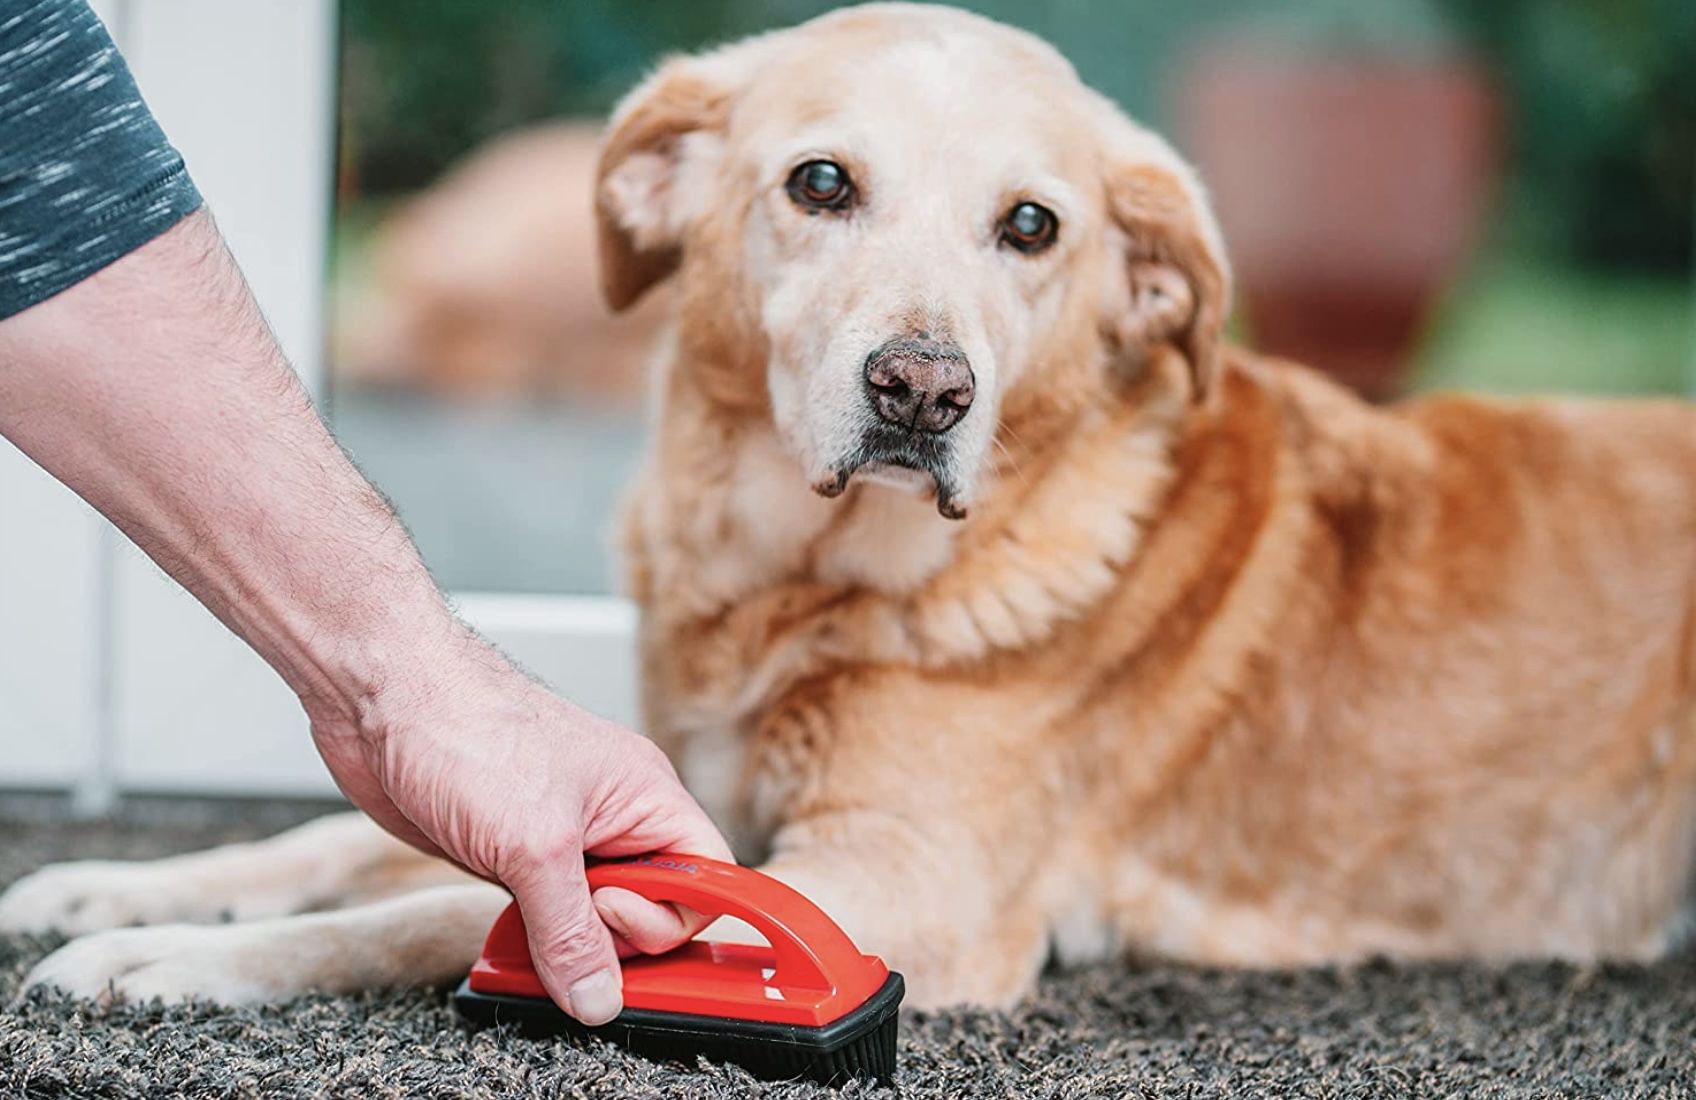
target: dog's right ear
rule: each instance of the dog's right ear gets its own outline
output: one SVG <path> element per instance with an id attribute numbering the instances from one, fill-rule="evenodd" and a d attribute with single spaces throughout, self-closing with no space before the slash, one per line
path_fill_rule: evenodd
<path id="1" fill-rule="evenodd" d="M 733 97 L 742 82 L 749 42 L 708 54 L 669 60 L 624 98 L 615 110 L 602 143 L 597 173 L 596 210 L 602 294 L 615 312 L 634 304 L 650 287 L 674 272 L 680 260 L 683 232 L 699 206 L 698 190 L 679 185 L 691 172 L 717 160 Z"/>

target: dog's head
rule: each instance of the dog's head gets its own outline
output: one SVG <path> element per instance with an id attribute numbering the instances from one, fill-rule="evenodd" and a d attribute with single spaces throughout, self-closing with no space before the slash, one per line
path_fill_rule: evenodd
<path id="1" fill-rule="evenodd" d="M 1190 170 L 1162 139 L 1135 125 L 1080 82 L 1060 54 L 1031 36 L 955 9 L 875 3 L 664 65 L 618 107 L 603 146 L 597 197 L 604 291 L 614 309 L 681 268 L 683 361 L 696 363 L 717 399 L 767 408 L 778 434 L 816 491 L 835 496 L 857 477 L 934 492 L 942 516 L 963 517 L 1003 418 L 1017 402 L 1083 401 L 1108 370 L 1135 369 L 1162 346 L 1185 356 L 1195 396 L 1206 394 L 1227 309 L 1228 277 L 1216 226 Z"/>

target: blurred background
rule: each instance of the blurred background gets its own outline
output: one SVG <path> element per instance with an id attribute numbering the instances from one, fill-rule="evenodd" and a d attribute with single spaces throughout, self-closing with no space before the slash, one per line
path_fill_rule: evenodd
<path id="1" fill-rule="evenodd" d="M 1375 399 L 1438 387 L 1508 392 L 1689 393 L 1696 382 L 1696 3 L 1683 0 L 1194 0 L 1186 4 L 980 1 L 962 5 L 1045 36 L 1134 117 L 1163 131 L 1200 167 L 1217 204 L 1240 283 L 1236 329 L 1246 343 L 1321 367 Z M 642 443 L 644 350 L 666 308 L 663 293 L 627 317 L 609 318 L 597 297 L 588 211 L 597 122 L 660 56 L 803 20 L 837 5 L 810 0 L 503 0 L 341 0 L 338 156 L 331 285 L 329 414 L 346 447 L 396 502 L 444 586 L 457 590 L 598 594 L 615 581 L 605 539 L 618 492 Z"/>
<path id="2" fill-rule="evenodd" d="M 92 0 L 210 202 L 284 349 L 354 457 L 392 498 L 465 619 L 566 696 L 616 721 L 638 723 L 635 610 L 617 598 L 607 536 L 618 495 L 643 444 L 643 353 L 667 307 L 663 291 L 628 317 L 608 318 L 596 295 L 589 212 L 595 133 L 608 108 L 664 54 L 803 20 L 831 6 L 808 0 Z M 1182 4 L 985 0 L 969 6 L 1048 38 L 1134 116 L 1170 135 L 1211 183 L 1239 277 L 1237 334 L 1249 343 L 1321 366 L 1375 398 L 1436 388 L 1639 394 L 1696 392 L 1696 194 L 1696 2 L 1684 0 L 1195 0 Z M 77 810 L 96 814 L 138 794 L 334 795 L 294 697 L 263 663 L 69 491 L 0 441 L 0 699 L 0 790 L 70 791 Z"/>

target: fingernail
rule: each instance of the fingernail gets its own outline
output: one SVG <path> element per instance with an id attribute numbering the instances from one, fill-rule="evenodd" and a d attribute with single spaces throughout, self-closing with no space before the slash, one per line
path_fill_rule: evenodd
<path id="1" fill-rule="evenodd" d="M 617 979 L 609 970 L 600 970 L 578 981 L 569 988 L 568 997 L 573 1015 L 584 1024 L 594 1026 L 605 1023 L 617 1016 L 622 1007 L 621 989 Z"/>

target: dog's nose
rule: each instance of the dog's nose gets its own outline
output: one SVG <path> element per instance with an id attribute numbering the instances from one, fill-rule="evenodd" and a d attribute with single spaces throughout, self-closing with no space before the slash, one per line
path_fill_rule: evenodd
<path id="1" fill-rule="evenodd" d="M 939 433 L 949 430 L 965 416 L 974 398 L 975 379 L 965 353 L 953 343 L 928 339 L 900 339 L 886 343 L 867 358 L 865 376 L 869 398 L 883 420 L 919 431 Z"/>

